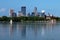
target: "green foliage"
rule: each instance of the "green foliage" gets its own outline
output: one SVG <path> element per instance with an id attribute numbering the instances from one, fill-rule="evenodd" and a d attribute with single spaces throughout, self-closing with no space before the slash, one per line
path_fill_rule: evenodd
<path id="1" fill-rule="evenodd" d="M 2 16 L 0 19 L 0 21 L 9 21 L 9 18 L 6 16 Z"/>
<path id="2" fill-rule="evenodd" d="M 0 21 L 10 21 L 11 19 L 15 22 L 27 21 L 45 21 L 45 19 L 47 22 L 47 19 L 44 18 L 46 17 L 42 17 L 34 16 L 25 17 L 27 16 L 16 17 L 12 17 L 2 16 L 1 18 L 0 16 Z M 53 17 L 52 19 L 60 20 L 60 18 L 58 17 Z"/>

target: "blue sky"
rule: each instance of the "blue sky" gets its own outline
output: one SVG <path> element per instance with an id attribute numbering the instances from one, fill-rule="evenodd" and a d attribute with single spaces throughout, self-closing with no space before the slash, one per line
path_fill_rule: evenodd
<path id="1" fill-rule="evenodd" d="M 6 15 L 4 16 L 9 16 L 9 9 L 12 8 L 14 9 L 16 13 L 21 9 L 21 6 L 26 6 L 27 8 L 27 13 L 30 12 L 31 13 L 36 5 L 37 8 L 39 13 L 40 12 L 42 11 L 40 10 L 45 10 L 47 15 L 48 11 L 51 15 L 52 14 L 56 16 L 60 16 L 60 7 L 59 3 L 60 5 L 60 0 L 0 0 L 0 16 Z"/>

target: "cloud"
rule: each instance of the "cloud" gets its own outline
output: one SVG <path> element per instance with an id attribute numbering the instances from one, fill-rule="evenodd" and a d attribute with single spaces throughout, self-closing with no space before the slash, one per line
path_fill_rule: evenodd
<path id="1" fill-rule="evenodd" d="M 3 13 L 7 10 L 4 8 L 0 8 L 0 12 L 4 12 Z"/>

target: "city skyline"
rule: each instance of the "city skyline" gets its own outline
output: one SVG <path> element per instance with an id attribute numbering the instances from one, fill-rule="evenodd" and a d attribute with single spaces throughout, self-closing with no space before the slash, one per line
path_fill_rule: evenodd
<path id="1" fill-rule="evenodd" d="M 19 10 L 17 14 L 14 10 L 15 9 L 10 9 L 9 12 L 9 16 L 11 17 L 15 17 L 26 16 L 38 16 L 40 17 L 49 16 L 55 16 L 49 13 L 47 14 L 49 15 L 46 14 L 45 10 L 43 10 L 40 12 L 37 11 L 37 7 L 34 7 L 34 8 L 33 12 L 29 13 L 26 13 L 26 6 L 22 6 L 20 12 Z"/>
<path id="2" fill-rule="evenodd" d="M 6 1 L 2 0 L 0 2 L 1 7 L 0 5 L 0 16 L 5 16 L 3 15 L 8 16 L 9 14 L 9 9 L 12 8 L 13 8 L 16 13 L 21 9 L 21 6 L 26 6 L 27 12 L 27 13 L 31 12 L 30 13 L 33 11 L 34 7 L 37 7 L 37 11 L 40 12 L 42 11 L 40 10 L 45 10 L 47 15 L 48 12 L 56 16 L 60 16 L 60 10 L 59 6 L 60 8 L 59 3 L 60 3 L 59 0 L 33 0 L 35 1 L 31 0 L 4 0 Z"/>

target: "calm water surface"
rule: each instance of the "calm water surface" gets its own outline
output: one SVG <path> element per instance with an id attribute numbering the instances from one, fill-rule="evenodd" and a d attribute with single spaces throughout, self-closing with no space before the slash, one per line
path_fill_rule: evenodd
<path id="1" fill-rule="evenodd" d="M 18 22 L 11 24 L 7 22 L 5 23 L 0 22 L 0 40 L 60 40 L 60 22 L 53 23 L 47 22 Z"/>

